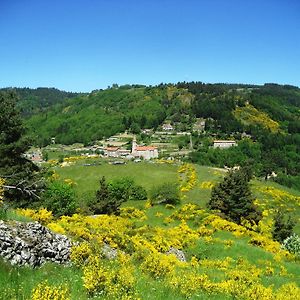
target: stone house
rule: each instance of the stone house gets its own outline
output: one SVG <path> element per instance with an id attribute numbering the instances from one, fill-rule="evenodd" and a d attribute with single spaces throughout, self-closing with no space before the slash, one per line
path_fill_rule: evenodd
<path id="1" fill-rule="evenodd" d="M 238 144 L 233 140 L 215 140 L 213 145 L 213 149 L 214 148 L 226 149 L 229 148 L 233 146 L 235 146 Z"/>
<path id="2" fill-rule="evenodd" d="M 136 138 L 134 138 L 132 144 L 132 150 L 131 152 L 134 157 L 138 157 L 147 160 L 155 158 L 158 158 L 158 148 L 153 146 L 138 146 L 136 140 Z"/>

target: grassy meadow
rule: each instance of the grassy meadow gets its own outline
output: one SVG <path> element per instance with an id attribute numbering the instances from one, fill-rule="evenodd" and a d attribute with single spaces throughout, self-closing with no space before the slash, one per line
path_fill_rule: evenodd
<path id="1" fill-rule="evenodd" d="M 57 290 L 66 287 L 71 300 L 102 299 L 208 299 L 298 299 L 300 276 L 299 261 L 281 250 L 280 245 L 273 242 L 269 236 L 269 232 L 262 234 L 255 234 L 243 227 L 216 217 L 206 210 L 205 206 L 210 197 L 211 186 L 220 181 L 225 174 L 224 170 L 194 165 L 196 179 L 191 189 L 183 193 L 181 203 L 175 207 L 164 205 L 147 206 L 147 201 L 132 201 L 123 203 L 121 217 L 103 215 L 97 218 L 74 216 L 67 219 L 51 220 L 46 226 L 60 230 L 77 241 L 86 243 L 91 252 L 85 252 L 81 249 L 74 262 L 82 261 L 71 266 L 61 266 L 49 263 L 38 269 L 32 269 L 25 267 L 12 267 L 0 260 L 0 299 L 31 299 L 32 291 L 41 282 L 47 280 L 47 284 Z M 86 161 L 78 161 L 72 165 L 64 167 L 54 167 L 55 172 L 63 179 L 71 179 L 76 183 L 75 188 L 79 201 L 85 201 L 89 197 L 93 197 L 98 187 L 99 180 L 103 175 L 109 180 L 126 176 L 131 177 L 148 191 L 153 187 L 164 182 L 178 181 L 178 165 L 171 163 L 128 162 L 124 165 L 112 165 L 102 159 L 99 165 L 85 166 Z M 269 212 L 277 206 L 286 209 L 299 219 L 299 199 L 300 193 L 271 182 L 252 180 L 251 187 L 260 207 Z M 105 242 L 127 254 L 113 262 L 103 258 L 99 262 L 95 261 L 95 255 L 99 255 L 99 242 Z M 176 262 L 173 257 L 164 254 L 172 244 L 186 253 L 187 263 Z M 93 284 L 99 271 L 103 281 L 97 283 L 101 288 L 97 290 Z M 89 257 L 85 262 L 81 257 Z M 266 217 L 266 224 L 271 219 Z M 299 226 L 295 229 L 299 233 Z"/>

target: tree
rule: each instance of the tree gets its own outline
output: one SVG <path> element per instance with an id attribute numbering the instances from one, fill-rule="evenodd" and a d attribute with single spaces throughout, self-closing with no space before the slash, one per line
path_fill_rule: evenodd
<path id="1" fill-rule="evenodd" d="M 0 176 L 5 178 L 6 185 L 7 187 L 4 195 L 6 200 L 12 201 L 16 203 L 20 206 L 27 205 L 32 200 L 33 196 L 37 196 L 38 191 L 39 173 L 38 175 L 39 168 L 24 157 L 24 153 L 29 149 L 29 143 L 28 139 L 24 138 L 25 129 L 23 127 L 20 115 L 16 108 L 16 97 L 14 93 L 10 92 L 0 92 L 0 172 Z"/>
<path id="2" fill-rule="evenodd" d="M 277 211 L 277 212 L 274 218 L 274 228 L 272 233 L 273 237 L 273 239 L 281 243 L 287 238 L 292 235 L 293 231 L 293 227 L 295 226 L 295 222 L 292 220 L 291 216 L 289 216 L 286 218 L 284 218 L 284 215 L 282 211 Z"/>
<path id="3" fill-rule="evenodd" d="M 97 214 L 114 214 L 118 215 L 119 213 L 120 206 L 124 200 L 124 199 L 121 198 L 117 199 L 110 190 L 105 178 L 105 176 L 103 176 L 100 180 L 99 185 L 100 183 L 100 188 L 96 192 L 95 198 L 90 200 L 89 205 L 89 209 L 92 213 Z"/>
<path id="4" fill-rule="evenodd" d="M 145 200 L 147 199 L 147 195 L 146 191 L 143 187 L 136 184 L 135 183 L 133 179 L 128 177 L 122 177 L 124 178 L 119 178 L 112 181 L 108 184 L 108 188 L 110 192 L 112 197 L 119 200 L 123 202 L 131 200 Z"/>
<path id="5" fill-rule="evenodd" d="M 179 186 L 175 183 L 165 183 L 153 188 L 151 191 L 150 195 L 151 202 L 154 204 L 163 204 L 161 203 L 170 204 L 178 204 L 180 201 Z"/>
<path id="6" fill-rule="evenodd" d="M 54 181 L 49 184 L 43 196 L 43 203 L 46 205 L 47 209 L 51 210 L 55 216 L 70 215 L 74 214 L 76 208 L 75 193 L 71 185 L 63 182 L 58 181 Z"/>
<path id="7" fill-rule="evenodd" d="M 145 190 L 142 186 L 136 185 L 132 179 L 127 177 L 121 178 L 107 183 L 104 175 L 100 180 L 100 186 L 99 190 L 97 190 L 95 198 L 90 200 L 89 205 L 89 209 L 91 213 L 98 214 L 113 214 L 118 215 L 121 204 L 126 201 L 131 200 L 143 200 L 147 199 L 147 194 Z"/>
<path id="8" fill-rule="evenodd" d="M 223 181 L 217 185 L 212 189 L 211 198 L 208 204 L 208 207 L 213 210 L 219 210 L 222 216 L 234 222 L 240 224 L 243 219 L 254 221 L 256 224 L 261 218 L 261 213 L 257 209 L 253 203 L 254 199 L 251 192 L 249 185 L 248 177 L 244 173 L 242 169 L 237 171 L 231 171 L 225 176 Z"/>

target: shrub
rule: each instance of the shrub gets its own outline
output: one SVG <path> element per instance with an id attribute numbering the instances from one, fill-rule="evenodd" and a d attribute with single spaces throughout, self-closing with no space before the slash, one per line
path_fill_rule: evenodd
<path id="1" fill-rule="evenodd" d="M 117 199 L 125 201 L 132 200 L 145 200 L 147 199 L 147 195 L 146 191 L 143 187 L 136 184 L 135 183 L 133 179 L 128 177 L 123 177 L 125 178 L 121 178 L 111 181 L 108 185 L 108 187 L 113 197 Z"/>
<path id="2" fill-rule="evenodd" d="M 283 242 L 282 247 L 291 253 L 296 254 L 294 255 L 300 256 L 300 237 L 294 233 L 294 234 L 289 237 L 286 238 Z"/>
<path id="3" fill-rule="evenodd" d="M 165 183 L 153 188 L 151 191 L 151 196 L 150 196 L 152 204 L 162 204 L 160 203 L 169 204 L 178 204 L 180 201 L 179 186 L 175 183 Z"/>
<path id="4" fill-rule="evenodd" d="M 48 186 L 43 196 L 46 207 L 53 212 L 54 215 L 58 216 L 67 215 L 71 215 L 75 212 L 76 206 L 75 197 L 75 193 L 72 187 L 68 184 L 63 182 L 57 181 L 52 181 Z"/>
<path id="5" fill-rule="evenodd" d="M 288 216 L 285 220 L 283 213 L 280 211 L 278 211 L 274 219 L 274 228 L 272 233 L 273 237 L 273 239 L 281 243 L 287 238 L 292 235 L 294 225 L 295 225 L 294 221 L 292 220 L 290 216 Z"/>
<path id="6" fill-rule="evenodd" d="M 66 300 L 70 299 L 70 294 L 68 288 L 65 286 L 50 286 L 47 281 L 43 282 L 37 285 L 37 286 L 32 292 L 31 300 L 49 300 L 53 299 L 62 300 Z"/>
<path id="7" fill-rule="evenodd" d="M 114 196 L 113 194 L 109 188 L 105 178 L 104 175 L 100 180 L 100 188 L 96 192 L 95 198 L 91 199 L 89 202 L 89 209 L 91 213 L 96 214 L 114 214 L 118 215 L 119 214 L 120 206 L 124 200 L 122 194 L 120 198 L 116 198 L 117 194 L 117 192 L 115 192 Z"/>
<path id="8" fill-rule="evenodd" d="M 100 181 L 100 188 L 96 193 L 96 197 L 89 201 L 89 209 L 92 213 L 97 214 L 114 214 L 118 215 L 120 212 L 120 205 L 124 202 L 130 200 L 143 200 L 147 199 L 147 193 L 143 187 L 135 184 L 133 179 L 126 177 L 114 180 L 107 184 L 104 175 Z"/>

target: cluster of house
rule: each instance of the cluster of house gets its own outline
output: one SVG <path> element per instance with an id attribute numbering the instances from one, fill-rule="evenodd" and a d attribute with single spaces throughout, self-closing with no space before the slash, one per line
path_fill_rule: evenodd
<path id="1" fill-rule="evenodd" d="M 120 147 L 106 147 L 104 150 L 104 155 L 108 157 L 112 157 L 116 158 L 121 157 L 129 159 L 134 158 L 141 158 L 145 160 L 153 159 L 154 158 L 158 158 L 158 148 L 153 146 L 141 146 L 137 145 L 136 139 L 134 136 L 132 143 L 132 149 L 130 150 L 123 149 Z"/>

